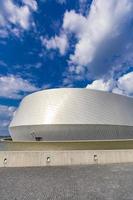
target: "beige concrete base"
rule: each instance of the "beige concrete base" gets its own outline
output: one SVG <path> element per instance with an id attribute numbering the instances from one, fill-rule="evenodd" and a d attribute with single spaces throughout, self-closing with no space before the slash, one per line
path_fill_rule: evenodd
<path id="1" fill-rule="evenodd" d="M 50 166 L 77 165 L 99 164 L 120 163 L 122 163 L 133 162 L 133 150 L 72 150 L 70 151 L 1 151 L 0 154 L 0 167 L 15 167 L 36 166 Z"/>

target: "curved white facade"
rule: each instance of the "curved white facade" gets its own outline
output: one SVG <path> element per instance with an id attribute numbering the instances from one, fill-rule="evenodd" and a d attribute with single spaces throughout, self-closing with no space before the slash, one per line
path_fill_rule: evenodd
<path id="1" fill-rule="evenodd" d="M 53 89 L 41 91 L 29 95 L 22 100 L 19 107 L 14 116 L 9 128 L 10 133 L 13 140 L 47 140 L 97 140 L 120 139 L 133 139 L 133 98 L 131 98 L 115 94 L 105 92 L 86 89 L 66 88 L 60 89 Z"/>

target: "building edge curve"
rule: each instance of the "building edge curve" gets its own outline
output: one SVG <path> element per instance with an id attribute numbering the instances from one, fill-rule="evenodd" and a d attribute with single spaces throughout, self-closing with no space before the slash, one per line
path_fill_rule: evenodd
<path id="1" fill-rule="evenodd" d="M 47 141 L 52 140 L 92 140 L 129 139 L 133 139 L 133 98 L 101 91 L 77 88 L 62 88 L 60 89 L 52 89 L 41 91 L 36 92 L 31 94 L 27 96 L 22 100 L 18 109 L 17 110 L 9 127 L 10 134 L 14 141 L 23 140 L 33 141 L 38 139 Z"/>

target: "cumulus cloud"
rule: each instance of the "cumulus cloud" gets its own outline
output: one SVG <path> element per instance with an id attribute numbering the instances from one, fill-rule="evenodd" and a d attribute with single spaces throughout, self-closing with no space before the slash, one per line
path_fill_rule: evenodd
<path id="1" fill-rule="evenodd" d="M 88 84 L 86 88 L 91 89 L 98 90 L 107 91 L 123 95 L 132 96 L 133 96 L 133 72 L 128 72 L 130 73 L 125 74 L 122 76 L 117 79 L 119 80 L 112 80 L 114 79 L 109 80 L 99 79 L 94 81 L 90 84 Z"/>
<path id="2" fill-rule="evenodd" d="M 37 9 L 37 2 L 34 0 L 23 0 L 23 3 L 28 6 L 31 10 L 36 11 Z"/>
<path id="3" fill-rule="evenodd" d="M 63 28 L 64 30 L 75 34 L 77 38 L 81 38 L 84 33 L 86 25 L 87 25 L 87 21 L 85 17 L 81 14 L 78 14 L 73 10 L 69 11 L 66 11 L 64 15 L 63 24 Z"/>
<path id="4" fill-rule="evenodd" d="M 68 49 L 68 45 L 67 36 L 64 34 L 60 34 L 60 36 L 56 36 L 49 39 L 42 37 L 41 36 L 41 40 L 44 47 L 45 45 L 46 49 L 50 50 L 51 49 L 58 49 L 61 55 L 64 55 L 66 51 L 67 47 Z"/>
<path id="5" fill-rule="evenodd" d="M 117 87 L 113 89 L 113 92 L 127 95 L 132 96 L 133 96 L 133 72 L 132 72 L 125 74 L 121 77 L 118 79 L 117 83 Z"/>
<path id="6" fill-rule="evenodd" d="M 8 133 L 8 126 L 15 110 L 17 108 L 13 106 L 0 105 L 0 135 L 7 135 Z"/>
<path id="7" fill-rule="evenodd" d="M 113 81 L 112 80 L 106 81 L 102 79 L 99 79 L 94 81 L 90 84 L 88 84 L 86 88 L 90 89 L 99 90 L 106 91 L 110 91 L 111 90 L 113 85 Z"/>
<path id="8" fill-rule="evenodd" d="M 1 33 L 0 37 L 7 37 L 9 33 L 13 34 L 17 36 L 24 30 L 28 30 L 30 27 L 30 26 L 34 24 L 32 17 L 32 12 L 37 10 L 37 4 L 36 0 L 29 0 L 31 1 L 26 0 L 22 0 L 22 5 L 20 6 L 16 4 L 15 3 L 13 0 L 1 0 L 0 5 L 0 33 Z"/>
<path id="9" fill-rule="evenodd" d="M 70 72 L 73 65 L 73 73 L 79 74 L 83 71 L 89 75 L 93 78 L 100 78 L 107 74 L 111 76 L 114 72 L 123 68 L 124 69 L 129 66 L 133 63 L 133 42 L 133 31 L 132 27 L 133 13 L 133 0 L 109 0 L 111 1 L 103 0 L 93 0 L 87 15 L 83 16 L 81 13 L 77 13 L 73 10 L 65 12 L 63 22 L 63 29 L 66 33 L 70 34 L 74 34 L 77 40 L 75 47 L 74 53 L 70 55 L 69 64 Z"/>
<path id="10" fill-rule="evenodd" d="M 25 80 L 20 77 L 14 76 L 15 75 L 10 75 L 8 76 L 0 76 L 0 97 L 15 99 L 19 99 L 22 98 L 23 94 L 21 93 L 27 93 L 32 92 L 38 90 L 38 88 L 26 80 Z"/>
<path id="11" fill-rule="evenodd" d="M 79 0 L 79 12 L 85 15 L 89 14 L 88 13 L 88 10 L 90 6 L 91 2 L 90 2 L 87 0 Z"/>

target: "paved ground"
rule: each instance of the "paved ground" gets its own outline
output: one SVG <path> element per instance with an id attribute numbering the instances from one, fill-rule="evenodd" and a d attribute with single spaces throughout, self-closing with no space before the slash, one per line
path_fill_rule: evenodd
<path id="1" fill-rule="evenodd" d="M 103 165 L 99 166 L 95 165 L 89 166 L 58 167 L 30 168 L 0 168 L 0 200 L 106 200 L 133 200 L 133 164 L 117 164 L 113 165 Z"/>

